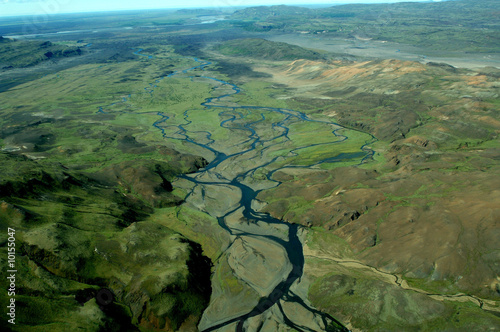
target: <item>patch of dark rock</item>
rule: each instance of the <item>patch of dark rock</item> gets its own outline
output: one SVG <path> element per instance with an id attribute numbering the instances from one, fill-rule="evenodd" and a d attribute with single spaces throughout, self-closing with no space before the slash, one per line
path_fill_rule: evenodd
<path id="1" fill-rule="evenodd" d="M 124 196 L 119 194 L 115 194 L 114 200 L 119 203 L 120 211 L 125 211 L 119 216 L 120 220 L 120 226 L 127 226 L 135 222 L 142 221 L 146 219 L 150 214 L 154 212 L 153 207 L 149 206 L 144 202 L 132 196 Z"/>
<path id="2" fill-rule="evenodd" d="M 210 259 L 203 255 L 203 251 L 200 244 L 194 242 L 187 239 L 182 239 L 181 242 L 187 242 L 192 249 L 187 264 L 190 274 L 188 279 L 192 289 L 203 296 L 204 300 L 205 300 L 204 305 L 208 305 L 208 301 L 209 301 L 212 290 L 211 283 L 211 269 L 213 265 Z"/>
<path id="3" fill-rule="evenodd" d="M 39 47 L 42 48 L 47 48 L 52 46 L 53 45 L 52 42 L 48 41 L 41 43 Z"/>
<path id="4" fill-rule="evenodd" d="M 342 326 L 340 322 L 331 322 L 326 328 L 326 332 L 348 332 L 349 330 L 343 326 Z"/>
<path id="5" fill-rule="evenodd" d="M 68 277 L 64 272 L 60 270 L 62 266 L 61 260 L 49 250 L 46 250 L 35 245 L 30 245 L 23 243 L 20 248 L 20 250 L 23 254 L 28 256 L 32 260 L 36 263 L 55 275 L 62 277 Z M 74 275 L 70 277 L 76 277 Z"/>
<path id="6" fill-rule="evenodd" d="M 100 331 L 121 332 L 125 332 L 140 331 L 140 329 L 135 326 L 131 323 L 131 317 L 128 310 L 128 307 L 120 304 L 116 302 L 112 302 L 112 303 L 100 306 L 100 308 L 106 316 L 104 324 Z"/>
<path id="7" fill-rule="evenodd" d="M 0 183 L 0 192 L 7 194 L 12 197 L 24 197 L 22 198 L 38 197 L 40 193 L 54 188 L 58 186 L 59 182 L 46 172 L 42 171 L 43 172 L 36 174 L 31 175 L 36 177 L 29 178 L 22 178 L 19 180 L 10 180 Z"/>
<path id="8" fill-rule="evenodd" d="M 352 120 L 347 117 L 345 118 L 342 118 L 338 119 L 339 124 L 350 128 L 357 129 L 364 132 L 372 132 L 372 126 L 369 124 L 365 122 L 358 120 Z M 343 116 L 342 113 L 341 116 Z"/>
<path id="9" fill-rule="evenodd" d="M 173 187 L 170 181 L 167 180 L 163 173 L 165 172 L 160 164 L 156 164 L 158 165 L 155 165 L 155 172 L 159 175 L 162 180 L 160 187 L 164 190 L 171 192 L 173 191 Z"/>
<path id="10" fill-rule="evenodd" d="M 55 144 L 56 136 L 49 131 L 42 129 L 34 128 L 36 129 L 28 128 L 28 129 L 10 136 L 8 140 L 17 145 L 24 145 L 29 144 L 33 145 L 33 150 L 38 151 L 44 151 L 50 148 L 46 146 L 48 145 Z"/>
<path id="11" fill-rule="evenodd" d="M 193 156 L 195 158 L 194 161 L 194 165 L 192 165 L 198 169 L 203 168 L 207 166 L 208 166 L 209 162 L 205 159 L 201 157 Z"/>
<path id="12" fill-rule="evenodd" d="M 62 173 L 64 177 L 62 181 L 61 182 L 61 188 L 68 190 L 72 187 L 84 187 L 87 185 L 92 185 L 91 181 L 90 179 L 86 177 L 82 177 L 78 178 L 73 175 L 63 171 Z"/>
<path id="13" fill-rule="evenodd" d="M 101 179 L 107 179 L 107 181 L 118 185 L 127 193 L 133 193 L 137 194 L 146 202 L 154 207 L 165 207 L 179 205 L 182 201 L 180 198 L 171 194 L 172 188 L 170 181 L 175 175 L 180 173 L 180 168 L 168 163 L 151 160 L 140 160 L 138 161 L 127 161 L 108 167 L 94 176 Z"/>
<path id="14" fill-rule="evenodd" d="M 165 77 L 173 73 L 175 71 L 165 71 L 155 77 L 156 79 Z M 169 66 L 165 66 L 168 67 L 173 67 L 173 65 L 167 65 Z"/>
<path id="15" fill-rule="evenodd" d="M 94 298 L 96 297 L 97 292 L 95 289 L 91 288 L 87 288 L 85 289 L 77 290 L 76 294 L 75 295 L 75 300 L 81 304 L 82 305 Z"/>
<path id="16" fill-rule="evenodd" d="M 170 156 L 176 156 L 181 155 L 179 154 L 181 153 L 176 150 L 165 146 L 161 146 L 158 151 L 160 154 Z"/>
<path id="17" fill-rule="evenodd" d="M 217 71 L 223 74 L 227 75 L 232 78 L 238 78 L 244 76 L 252 78 L 261 78 L 272 77 L 272 75 L 265 73 L 253 71 L 253 69 L 248 65 L 241 63 L 235 63 L 228 61 L 217 61 Z"/>
<path id="18" fill-rule="evenodd" d="M 201 49 L 204 45 L 201 43 L 195 43 L 191 44 L 177 45 L 174 46 L 175 52 L 181 55 L 186 56 L 191 56 L 198 57 L 202 55 L 203 55 L 203 53 Z"/>
<path id="19" fill-rule="evenodd" d="M 136 141 L 135 137 L 134 137 L 130 135 L 126 135 L 118 139 L 118 143 L 117 148 L 121 150 L 123 153 L 127 153 L 138 154 L 150 152 L 155 151 L 156 148 L 153 146 L 148 146 L 147 144 L 141 143 Z"/>
<path id="20" fill-rule="evenodd" d="M 28 123 L 29 124 L 23 125 L 16 125 L 5 128 L 0 129 L 0 138 L 4 139 L 9 136 L 12 135 L 17 134 L 23 131 L 28 128 L 36 127 L 42 124 L 49 123 L 54 123 L 56 120 L 52 118 L 44 118 L 44 119 Z"/>
<path id="21" fill-rule="evenodd" d="M 48 59 L 58 58 L 61 57 L 68 57 L 82 54 L 82 52 L 80 48 L 78 48 L 76 49 L 58 50 L 53 52 L 51 51 L 44 53 L 44 56 Z"/>
<path id="22" fill-rule="evenodd" d="M 84 139 L 97 139 L 101 141 L 102 142 L 110 142 L 115 141 L 117 134 L 113 131 L 108 129 L 108 128 L 101 130 L 96 130 L 90 126 L 79 126 L 77 131 L 76 132 L 77 135 Z"/>
<path id="23" fill-rule="evenodd" d="M 169 156 L 173 157 L 169 163 L 172 168 L 183 169 L 188 168 L 184 171 L 189 174 L 195 172 L 200 169 L 205 167 L 209 164 L 207 160 L 202 157 L 188 154 L 183 154 L 173 149 L 164 146 L 160 146 L 158 150 L 160 154 Z"/>
<path id="24" fill-rule="evenodd" d="M 329 225 L 328 228 L 330 230 L 341 227 L 346 224 L 359 218 L 362 215 L 357 211 L 347 211 L 342 214 L 342 216 L 336 218 L 336 220 L 332 223 L 334 224 Z"/>

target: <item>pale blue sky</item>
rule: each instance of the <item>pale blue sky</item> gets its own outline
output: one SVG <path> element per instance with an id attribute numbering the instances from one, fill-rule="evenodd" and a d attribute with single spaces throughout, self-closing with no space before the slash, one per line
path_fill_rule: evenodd
<path id="1" fill-rule="evenodd" d="M 141 9 L 172 8 L 215 7 L 265 5 L 285 4 L 289 5 L 309 3 L 323 4 L 354 3 L 388 3 L 403 2 L 403 0 L 308 0 L 220 0 L 119 0 L 0 0 L 0 16 L 27 15 L 51 15 L 60 13 L 81 12 L 90 12 L 114 10 Z"/>

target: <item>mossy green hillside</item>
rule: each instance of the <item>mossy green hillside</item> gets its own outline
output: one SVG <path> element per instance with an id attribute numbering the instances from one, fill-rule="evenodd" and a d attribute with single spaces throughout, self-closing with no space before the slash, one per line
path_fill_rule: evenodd
<path id="1" fill-rule="evenodd" d="M 194 209 L 186 205 L 182 206 L 158 209 L 148 218 L 153 222 L 161 224 L 189 238 L 190 240 L 201 244 L 205 255 L 214 261 L 221 255 L 222 251 L 230 242 L 228 236 L 221 230 L 216 219 L 207 214 Z"/>
<path id="2" fill-rule="evenodd" d="M 314 60 L 323 58 L 321 54 L 315 51 L 309 50 L 301 47 L 280 42 L 274 42 L 263 39 L 255 38 L 249 38 L 245 39 L 232 40 L 221 44 L 218 44 L 214 49 L 225 55 L 232 56 L 239 56 L 269 60 L 284 60 L 307 59 Z"/>
<path id="3" fill-rule="evenodd" d="M 153 206 L 174 205 L 180 203 L 170 192 L 169 179 L 180 173 L 183 166 L 150 160 L 135 161 L 130 165 L 126 162 L 95 173 L 80 173 L 52 161 L 35 161 L 23 156 L 2 153 L 2 172 L 0 221 L 3 229 L 13 226 L 16 230 L 16 249 L 21 254 L 17 260 L 19 297 L 19 312 L 17 326 L 38 325 L 34 330 L 46 324 L 52 324 L 52 330 L 61 331 L 77 326 L 93 330 L 101 328 L 114 329 L 161 328 L 167 326 L 176 330 L 189 316 L 199 317 L 206 306 L 210 292 L 209 286 L 210 264 L 201 254 L 201 249 L 177 232 L 154 222 L 141 222 L 154 212 Z M 116 300 L 109 308 L 101 309 L 91 300 L 99 289 L 105 287 L 111 289 Z M 170 294 L 171 307 L 163 307 L 166 294 Z M 151 201 L 148 191 L 156 192 L 155 200 Z M 133 182 L 135 175 L 139 175 L 140 183 Z M 172 214 L 173 224 L 180 221 Z M 83 292 L 91 295 L 82 298 Z M 152 238 L 156 246 L 150 246 Z M 37 301 L 29 300 L 36 295 Z M 1 301 L 8 300 L 5 294 Z"/>

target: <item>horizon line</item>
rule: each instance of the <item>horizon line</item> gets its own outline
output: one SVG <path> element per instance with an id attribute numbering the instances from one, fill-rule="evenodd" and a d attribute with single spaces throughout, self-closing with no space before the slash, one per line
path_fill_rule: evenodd
<path id="1" fill-rule="evenodd" d="M 393 2 L 366 2 L 367 0 L 362 0 L 354 2 L 314 3 L 290 4 L 283 3 L 281 4 L 267 4 L 241 5 L 233 6 L 229 5 L 223 6 L 219 5 L 205 6 L 190 6 L 186 7 L 180 6 L 179 7 L 175 6 L 151 8 L 136 8 L 108 9 L 68 11 L 64 11 L 53 13 L 16 14 L 10 14 L 2 15 L 0 12 L 0 17 L 17 18 L 43 16 L 51 16 L 73 14 L 89 14 L 93 13 L 97 14 L 104 13 L 112 13 L 140 11 L 175 10 L 185 10 L 183 9 L 192 10 L 200 9 L 207 10 L 218 10 L 242 8 L 259 7 L 284 6 L 297 7 L 330 7 L 346 5 L 364 4 L 365 5 L 375 5 L 392 4 L 404 2 L 409 2 L 430 3 L 452 1 L 454 0 L 408 0 Z"/>

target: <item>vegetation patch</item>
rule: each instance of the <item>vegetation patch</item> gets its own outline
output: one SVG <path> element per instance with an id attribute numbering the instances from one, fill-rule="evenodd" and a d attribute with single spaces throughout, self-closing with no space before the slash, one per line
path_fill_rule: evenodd
<path id="1" fill-rule="evenodd" d="M 320 53 L 297 46 L 281 42 L 274 42 L 263 39 L 250 38 L 252 39 L 238 39 L 219 44 L 215 48 L 215 50 L 225 55 L 249 57 L 257 59 L 272 60 L 287 60 L 306 59 L 313 60 L 322 59 L 323 57 Z"/>

